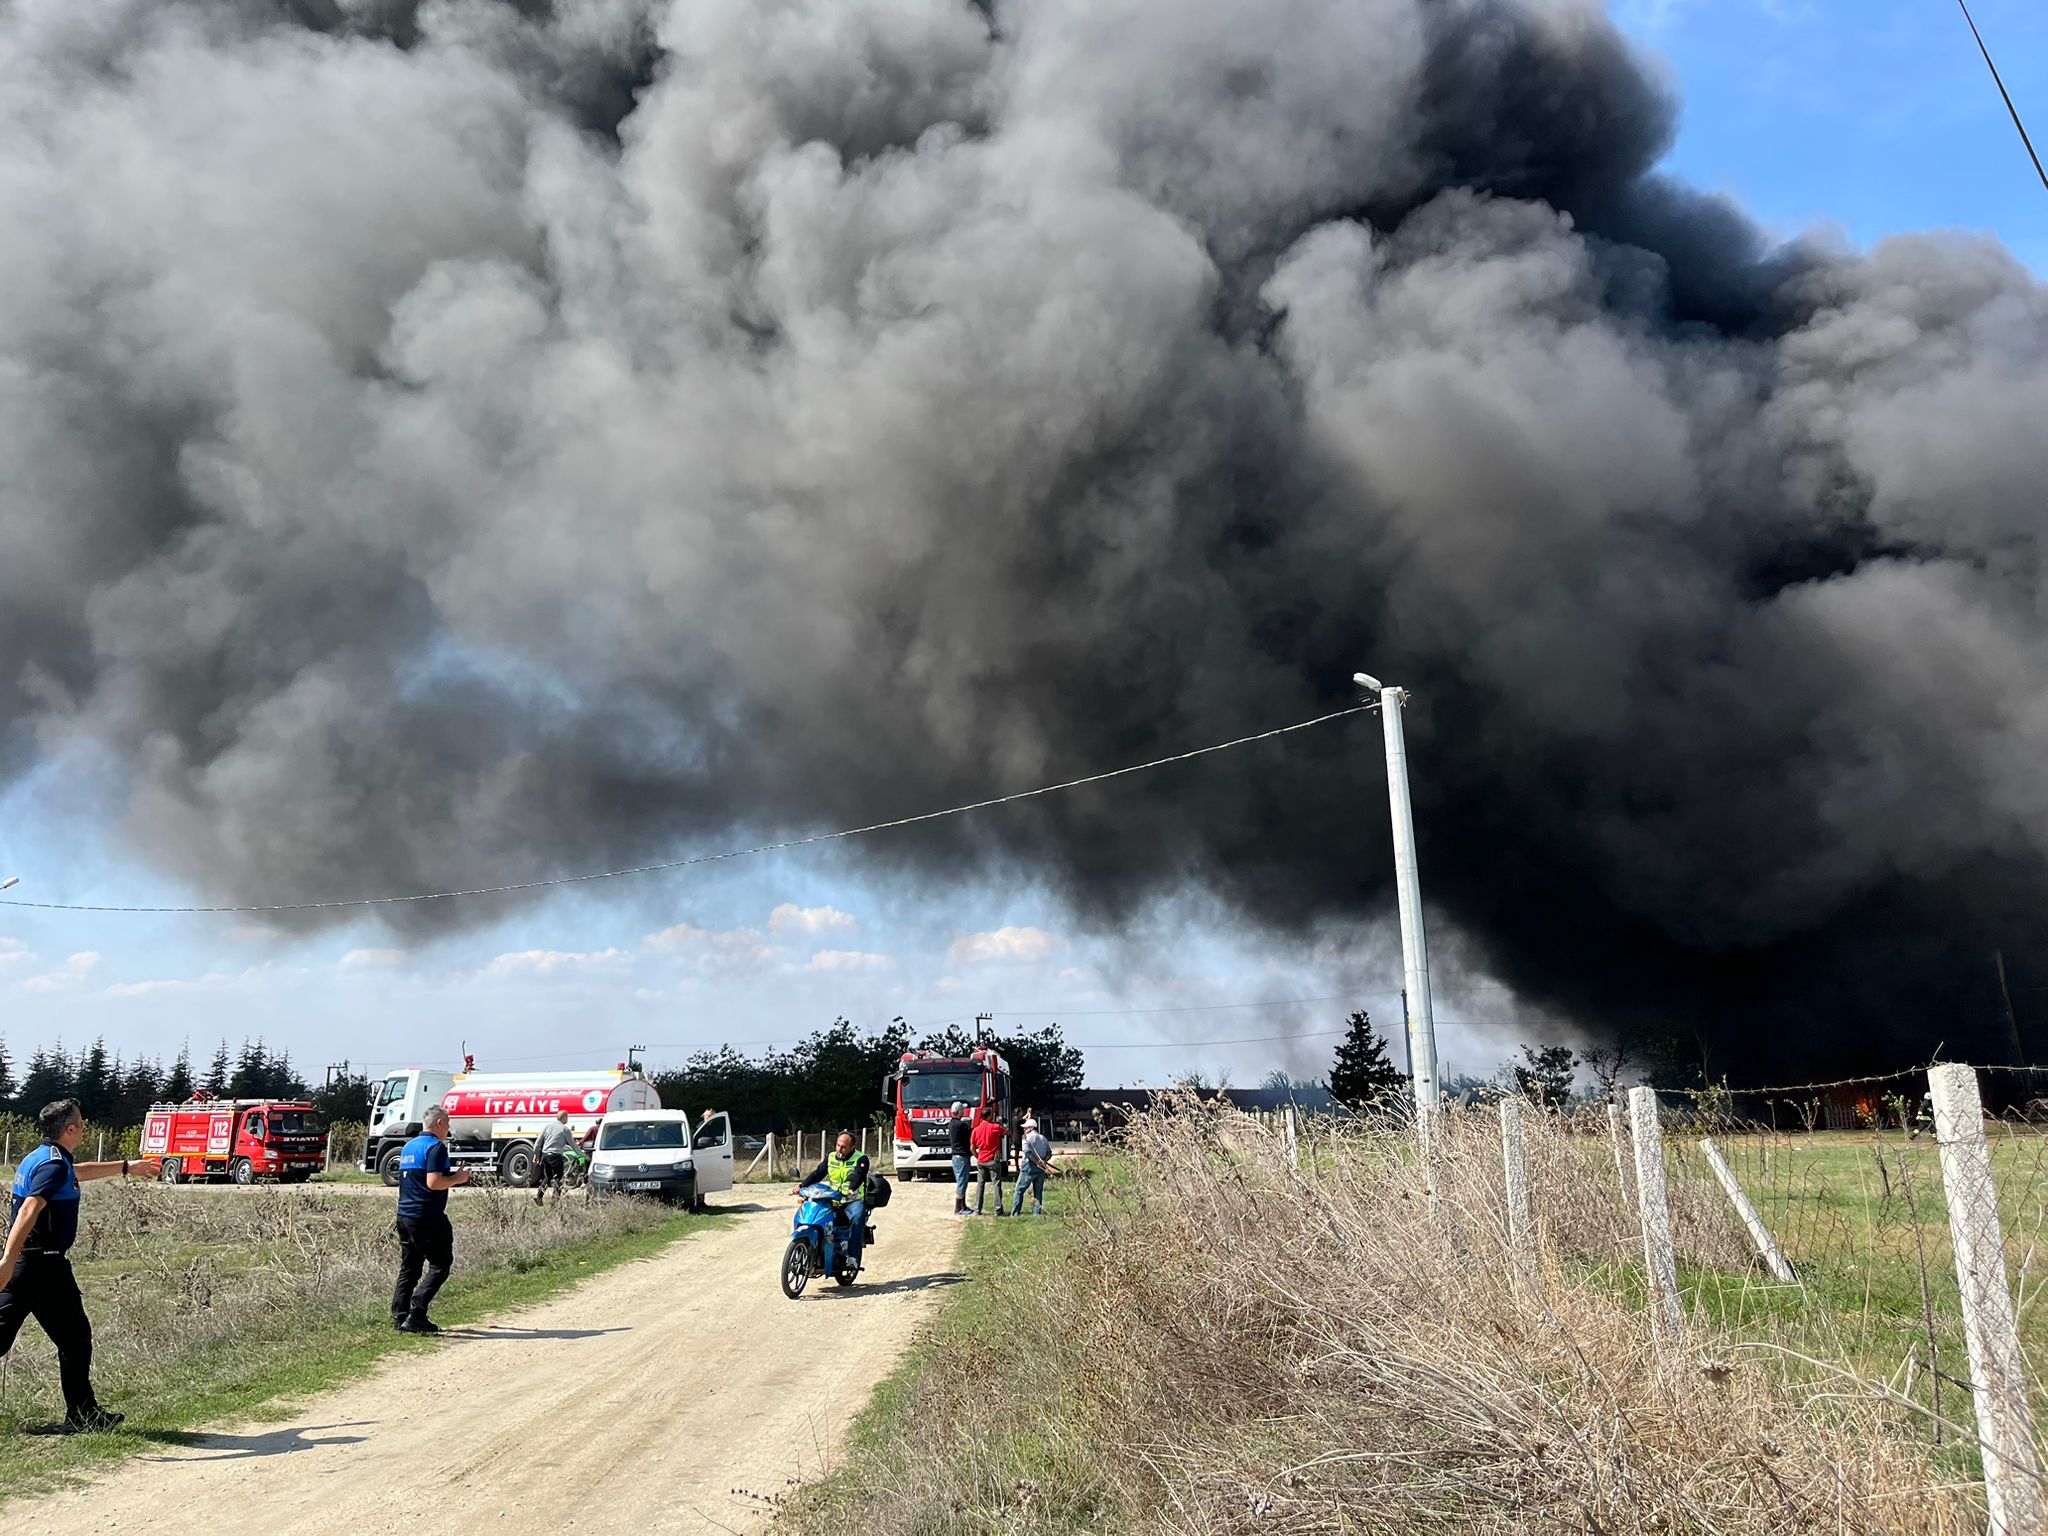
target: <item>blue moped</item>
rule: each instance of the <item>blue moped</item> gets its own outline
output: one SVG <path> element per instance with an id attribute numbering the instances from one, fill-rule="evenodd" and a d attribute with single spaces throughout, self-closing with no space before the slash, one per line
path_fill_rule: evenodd
<path id="1" fill-rule="evenodd" d="M 800 1297 L 812 1277 L 830 1276 L 840 1287 L 852 1286 L 861 1266 L 858 1255 L 851 1249 L 852 1232 L 845 1209 L 849 1197 L 831 1185 L 817 1182 L 799 1190 L 801 1202 L 795 1216 L 792 1236 L 783 1256 L 781 1275 L 782 1292 L 792 1300 Z"/>

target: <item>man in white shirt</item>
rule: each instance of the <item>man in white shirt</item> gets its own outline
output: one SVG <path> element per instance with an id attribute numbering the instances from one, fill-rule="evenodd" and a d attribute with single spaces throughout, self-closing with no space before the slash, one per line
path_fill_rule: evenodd
<path id="1" fill-rule="evenodd" d="M 1053 1154 L 1050 1142 L 1040 1131 L 1035 1117 L 1024 1120 L 1014 1209 L 1013 1214 L 1022 1215 L 1027 1191 L 1033 1196 L 1034 1214 L 1044 1215 L 1043 1197 L 1046 1179 L 1051 1169 Z"/>

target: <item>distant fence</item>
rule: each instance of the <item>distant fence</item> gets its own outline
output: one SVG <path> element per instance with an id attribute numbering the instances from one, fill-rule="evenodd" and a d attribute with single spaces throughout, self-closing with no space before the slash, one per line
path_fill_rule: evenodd
<path id="1" fill-rule="evenodd" d="M 1306 1175 L 1343 1175 L 1358 1140 L 1405 1137 L 1439 1224 L 1468 1257 L 1492 1248 L 1516 1287 L 1540 1301 L 1546 1285 L 1595 1280 L 1643 1299 L 1658 1367 L 1701 1366 L 1695 1345 L 1706 1338 L 1755 1352 L 1771 1371 L 1815 1385 L 1818 1396 L 1873 1395 L 1932 1443 L 1960 1446 L 1981 1462 L 1991 1530 L 2001 1536 L 2048 1531 L 2048 1489 L 2038 1438 L 2048 1334 L 2048 1133 L 2024 1120 L 1986 1119 L 1976 1068 L 1944 1064 L 1926 1072 L 1926 1098 L 1893 1090 L 1893 1111 L 1848 1134 L 1777 1128 L 1734 1117 L 1727 1094 L 1665 1095 L 1638 1087 L 1621 1103 L 1562 1111 L 1511 1097 L 1486 1106 L 1445 1105 L 1425 1121 L 1411 1113 L 1348 1122 L 1284 1112 L 1243 1116 L 1263 1137 L 1284 1138 L 1287 1158 Z"/>

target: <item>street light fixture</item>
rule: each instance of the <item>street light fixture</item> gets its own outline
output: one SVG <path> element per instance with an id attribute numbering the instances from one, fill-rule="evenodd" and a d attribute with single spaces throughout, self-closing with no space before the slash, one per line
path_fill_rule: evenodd
<path id="1" fill-rule="evenodd" d="M 1427 951 L 1422 910 L 1402 718 L 1405 690 L 1387 685 L 1366 672 L 1354 673 L 1354 683 L 1378 695 L 1384 734 L 1404 976 L 1405 1019 L 1414 1100 L 1426 1129 L 1437 1104 L 1437 1060 Z"/>
<path id="2" fill-rule="evenodd" d="M 20 883 L 18 876 L 10 876 L 0 881 L 0 891 L 4 891 L 12 888 Z"/>

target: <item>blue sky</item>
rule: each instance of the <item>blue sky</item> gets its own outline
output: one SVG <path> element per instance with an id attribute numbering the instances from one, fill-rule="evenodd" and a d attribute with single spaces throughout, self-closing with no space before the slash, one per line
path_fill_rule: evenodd
<path id="1" fill-rule="evenodd" d="M 1247 1038 L 1336 1030 L 1350 1005 L 1396 1019 L 1399 961 L 1384 914 L 1291 944 L 1241 938 L 1196 904 L 1160 908 L 1112 938 L 1083 936 L 1044 892 L 1001 878 L 946 891 L 879 889 L 841 851 L 809 850 L 669 877 L 578 889 L 485 929 L 438 940 L 364 924 L 297 937 L 245 917 L 122 917 L 0 909 L 0 1035 L 19 1059 L 37 1041 L 106 1039 L 119 1052 L 172 1055 L 186 1039 L 202 1057 L 218 1039 L 262 1035 L 312 1069 L 346 1058 L 360 1067 L 453 1062 L 466 1042 L 485 1065 L 571 1065 L 614 1058 L 627 1043 L 646 1042 L 658 1064 L 699 1045 L 785 1041 L 843 1013 L 870 1025 L 895 1016 L 931 1025 L 995 1011 L 1003 1028 L 1062 1021 L 1098 1084 L 1159 1082 L 1184 1069 L 1251 1082 L 1275 1064 L 1318 1075 L 1334 1042 L 1326 1036 L 1279 1043 Z M 1951 0 L 1628 0 L 1615 13 L 1634 38 L 1664 60 L 1684 110 L 1668 168 L 1689 183 L 1727 193 L 1782 237 L 1818 229 L 1860 246 L 1904 230 L 1955 228 L 1996 233 L 2037 271 L 2048 271 L 2048 202 Z M 53 901 L 176 904 L 188 895 L 121 856 L 89 773 L 68 762 L 30 776 L 0 798 L 0 871 L 25 877 L 15 895 Z M 1509 993 L 1459 964 L 1457 936 L 1437 926 L 1442 1051 L 1448 1069 L 1490 1070 L 1532 1027 Z M 1977 15 L 2022 112 L 2048 133 L 2048 7 L 2035 0 L 1978 0 Z M 1362 777 L 1379 793 L 1377 730 L 1353 719 Z M 1218 738 L 1275 721 L 1217 721 Z"/>

